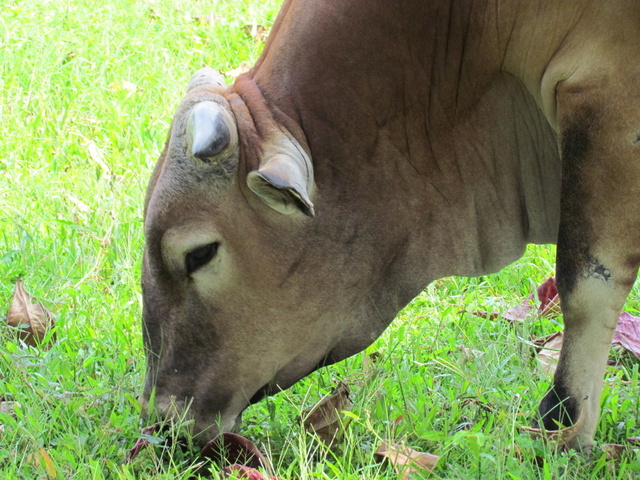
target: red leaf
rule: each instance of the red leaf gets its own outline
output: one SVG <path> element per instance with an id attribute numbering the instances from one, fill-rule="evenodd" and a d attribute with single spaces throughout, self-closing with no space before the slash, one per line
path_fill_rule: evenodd
<path id="1" fill-rule="evenodd" d="M 238 464 L 233 464 L 222 469 L 220 473 L 222 477 L 227 477 L 234 474 L 236 478 L 246 480 L 266 480 L 265 476 L 259 471 L 253 468 Z M 271 480 L 277 480 L 277 477 L 272 476 L 271 474 L 266 477 Z"/>
<path id="2" fill-rule="evenodd" d="M 524 300 L 519 304 L 514 307 L 510 308 L 507 312 L 503 314 L 503 318 L 511 322 L 522 321 L 530 314 L 530 311 L 534 308 L 532 304 L 533 295 L 531 295 Z"/>
<path id="3" fill-rule="evenodd" d="M 558 294 L 555 277 L 551 277 L 538 287 L 537 292 L 540 303 L 539 310 L 540 315 L 557 316 L 560 312 L 560 300 Z"/>
<path id="4" fill-rule="evenodd" d="M 239 464 L 246 467 L 255 468 L 266 467 L 267 463 L 261 452 L 251 441 L 240 435 L 229 432 L 226 432 L 217 436 L 212 440 L 207 443 L 201 452 L 201 456 L 221 465 L 230 465 Z"/>
<path id="5" fill-rule="evenodd" d="M 612 343 L 620 345 L 635 355 L 635 356 L 640 358 L 640 318 L 632 315 L 627 312 L 621 312 L 616 329 L 612 341 Z"/>
<path id="6" fill-rule="evenodd" d="M 137 439 L 133 447 L 129 451 L 125 463 L 129 463 L 133 461 L 138 454 L 151 443 L 148 439 L 148 437 L 154 434 L 158 426 L 159 425 L 156 424 L 142 428 L 141 432 L 141 436 Z"/>

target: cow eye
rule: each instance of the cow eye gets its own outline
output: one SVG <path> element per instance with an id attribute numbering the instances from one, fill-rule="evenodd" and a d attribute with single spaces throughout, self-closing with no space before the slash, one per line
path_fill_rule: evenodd
<path id="1" fill-rule="evenodd" d="M 186 254 L 185 263 L 186 269 L 188 274 L 191 274 L 207 264 L 215 257 L 219 244 L 220 243 L 215 242 L 197 248 L 191 251 Z"/>

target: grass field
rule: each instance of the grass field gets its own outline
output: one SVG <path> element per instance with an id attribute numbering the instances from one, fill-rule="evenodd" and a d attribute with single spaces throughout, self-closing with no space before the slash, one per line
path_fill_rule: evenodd
<path id="1" fill-rule="evenodd" d="M 9 327 L 0 328 L 0 402 L 19 402 L 12 413 L 0 413 L 0 479 L 187 479 L 194 473 L 197 451 L 175 447 L 146 448 L 131 464 L 123 463 L 141 428 L 137 400 L 145 368 L 140 328 L 140 264 L 142 248 L 142 207 L 146 183 L 163 143 L 173 112 L 191 74 L 205 64 L 227 72 L 256 58 L 263 46 L 246 25 L 272 25 L 280 0 L 162 0 L 91 2 L 76 0 L 4 0 L 0 18 L 0 313 L 9 308 L 15 283 L 20 277 L 26 288 L 54 313 L 57 338 L 47 350 L 22 345 Z M 436 469 L 424 477 L 450 479 L 640 479 L 640 458 L 634 451 L 616 463 L 608 463 L 599 448 L 589 460 L 531 438 L 517 427 L 528 424 L 550 382 L 548 375 L 537 372 L 531 338 L 560 330 L 559 320 L 533 317 L 520 325 L 480 318 L 464 311 L 505 311 L 533 292 L 536 285 L 554 273 L 553 247 L 531 247 L 521 262 L 496 275 L 473 279 L 450 278 L 437 281 L 404 310 L 383 337 L 362 354 L 308 377 L 290 390 L 251 407 L 245 413 L 242 434 L 255 442 L 268 456 L 279 479 L 396 479 L 393 468 L 376 463 L 372 454 L 383 439 L 442 456 Z M 625 443 L 625 437 L 639 435 L 639 364 L 625 353 L 613 352 L 620 366 L 607 371 L 597 443 Z M 332 452 L 299 425 L 300 413 L 330 391 L 340 381 L 349 382 L 354 404 L 343 441 Z M 637 288 L 628 302 L 628 310 L 637 314 L 639 297 Z M 372 352 L 380 352 L 375 363 L 369 359 Z"/>

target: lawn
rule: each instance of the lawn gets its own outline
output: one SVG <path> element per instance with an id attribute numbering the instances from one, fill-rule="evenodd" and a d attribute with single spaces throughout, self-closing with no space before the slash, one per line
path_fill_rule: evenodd
<path id="1" fill-rule="evenodd" d="M 192 73 L 205 64 L 227 73 L 258 57 L 264 41 L 256 32 L 273 24 L 280 0 L 161 0 L 94 2 L 75 0 L 4 0 L 0 24 L 0 313 L 8 310 L 17 279 L 54 314 L 56 325 L 45 348 L 33 348 L 18 341 L 14 330 L 3 324 L 0 334 L 0 479 L 184 479 L 192 477 L 199 459 L 197 449 L 175 444 L 147 448 L 129 464 L 123 462 L 143 427 L 136 398 L 140 392 L 145 363 L 141 335 L 140 261 L 143 246 L 142 211 L 146 183 L 163 144 L 173 113 Z M 266 454 L 278 478 L 397 479 L 393 467 L 376 462 L 373 453 L 383 439 L 442 457 L 433 473 L 418 473 L 415 478 L 478 479 L 623 479 L 640 478 L 640 456 L 633 450 L 618 461 L 609 463 L 599 447 L 589 459 L 535 439 L 518 427 L 528 425 L 551 379 L 536 368 L 534 338 L 561 330 L 561 319 L 532 316 L 518 323 L 476 316 L 471 311 L 504 312 L 527 297 L 554 270 L 554 248 L 536 245 L 521 261 L 498 274 L 474 279 L 449 278 L 435 282 L 402 311 L 388 331 L 365 352 L 310 376 L 288 391 L 260 402 L 245 411 L 242 433 Z M 639 363 L 626 352 L 611 350 L 616 365 L 607 370 L 597 444 L 625 443 L 627 437 L 639 435 Z M 301 413 L 331 391 L 340 381 L 348 383 L 354 407 L 344 416 L 346 426 L 340 442 L 331 450 L 299 424 Z M 626 309 L 637 315 L 640 302 L 635 288 Z"/>

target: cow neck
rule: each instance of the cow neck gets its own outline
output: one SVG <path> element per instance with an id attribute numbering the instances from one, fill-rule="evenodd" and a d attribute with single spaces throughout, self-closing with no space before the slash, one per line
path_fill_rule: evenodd
<path id="1" fill-rule="evenodd" d="M 273 104 L 268 103 L 259 86 L 249 74 L 245 74 L 238 77 L 233 87 L 233 92 L 229 96 L 229 100 L 237 121 L 240 138 L 246 153 L 250 155 L 248 168 L 258 168 L 263 151 L 263 145 L 281 135 L 294 137 L 310 157 L 310 150 L 305 135 L 299 124 Z"/>

